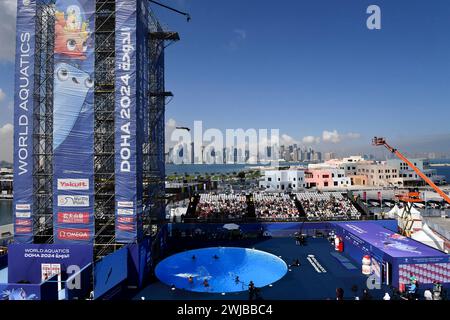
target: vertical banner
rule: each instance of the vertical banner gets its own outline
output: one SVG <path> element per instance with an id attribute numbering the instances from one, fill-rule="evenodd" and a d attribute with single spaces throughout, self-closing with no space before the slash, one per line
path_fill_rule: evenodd
<path id="1" fill-rule="evenodd" d="M 150 66 L 149 57 L 149 21 L 148 0 L 137 0 L 137 24 L 136 33 L 137 45 L 136 50 L 137 68 L 136 72 L 137 92 L 138 117 L 136 143 L 137 141 L 137 177 L 139 197 L 143 199 L 143 194 L 144 190 L 143 183 L 144 157 L 144 147 L 146 146 L 147 155 L 150 150 L 148 145 L 150 140 L 149 133 L 149 102 L 150 104 L 149 93 L 150 89 L 149 84 L 149 70 Z M 139 239 L 142 232 L 142 222 L 144 214 L 149 214 L 150 207 L 148 203 L 142 203 L 139 209 L 138 218 L 137 222 L 138 226 L 137 230 Z M 146 211 L 144 213 L 144 206 Z"/>
<path id="2" fill-rule="evenodd" d="M 33 91 L 34 93 L 35 55 L 36 0 L 17 1 L 17 15 L 15 79 L 14 110 L 14 176 L 13 180 L 14 198 L 13 202 L 14 224 L 14 240 L 18 243 L 31 243 L 33 239 L 33 142 L 34 123 L 33 118 L 34 106 Z"/>
<path id="3" fill-rule="evenodd" d="M 95 6 L 95 1 L 89 0 L 56 0 L 55 7 L 54 103 L 53 124 L 54 175 L 53 179 L 54 201 L 53 207 L 54 237 L 54 243 L 89 243 L 93 241 L 94 231 L 94 187 L 93 183 L 94 169 L 94 69 L 95 58 L 94 54 Z"/>
<path id="4" fill-rule="evenodd" d="M 116 91 L 115 104 L 115 198 L 116 202 L 115 217 L 115 228 L 116 242 L 125 243 L 135 242 L 140 238 L 142 231 L 142 143 L 143 128 L 141 92 L 137 93 L 139 84 L 142 79 L 142 70 L 138 69 L 144 61 L 138 61 L 140 57 L 137 53 L 142 46 L 142 39 L 137 32 L 138 16 L 138 10 L 142 10 L 142 6 L 138 6 L 138 0 L 116 0 L 116 23 L 115 42 L 116 50 L 115 85 Z"/>

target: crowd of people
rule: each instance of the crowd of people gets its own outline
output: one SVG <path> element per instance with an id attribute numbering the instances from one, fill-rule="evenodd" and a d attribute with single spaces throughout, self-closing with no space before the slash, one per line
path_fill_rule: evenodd
<path id="1" fill-rule="evenodd" d="M 262 193 L 259 192 L 249 195 L 253 202 L 247 203 L 247 196 L 244 194 L 218 194 L 210 193 L 200 194 L 198 202 L 195 209 L 195 217 L 199 220 L 216 220 L 225 221 L 240 220 L 247 216 L 251 216 L 254 207 L 256 219 L 263 221 L 297 221 L 303 219 L 303 210 L 307 220 L 311 221 L 332 220 L 355 220 L 361 218 L 361 214 L 351 201 L 338 192 L 308 192 L 296 193 L 295 197 L 286 193 Z"/>
<path id="2" fill-rule="evenodd" d="M 254 193 L 255 214 L 258 219 L 267 220 L 284 220 L 282 221 L 291 220 L 297 220 L 299 217 L 299 213 L 294 201 L 290 197 L 288 194 L 280 193 L 267 194 L 265 193 Z"/>
<path id="3" fill-rule="evenodd" d="M 304 210 L 308 220 L 319 220 L 350 219 L 359 219 L 360 215 L 359 211 L 354 206 L 351 201 L 338 192 L 326 192 L 322 193 L 316 192 L 307 192 L 303 193 L 297 193 L 296 196 Z"/>
<path id="4" fill-rule="evenodd" d="M 241 194 L 201 194 L 199 201 L 196 207 L 196 215 L 198 219 L 212 219 L 221 220 L 226 219 L 231 220 L 240 219 L 247 213 L 247 209 L 246 196 Z"/>

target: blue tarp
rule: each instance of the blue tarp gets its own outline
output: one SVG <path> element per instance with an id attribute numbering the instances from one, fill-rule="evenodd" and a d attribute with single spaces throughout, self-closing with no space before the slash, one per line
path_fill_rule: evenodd
<path id="1" fill-rule="evenodd" d="M 128 273 L 128 247 L 123 247 L 117 251 L 103 258 L 102 260 L 95 264 L 94 271 L 94 297 L 97 299 L 119 284 L 123 281 L 127 279 Z"/>

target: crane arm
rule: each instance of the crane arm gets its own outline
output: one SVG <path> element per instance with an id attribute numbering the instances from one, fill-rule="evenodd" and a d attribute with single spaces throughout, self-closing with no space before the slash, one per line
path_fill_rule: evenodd
<path id="1" fill-rule="evenodd" d="M 174 12 L 185 16 L 187 18 L 187 22 L 189 22 L 191 19 L 191 17 L 189 13 L 183 12 L 174 8 L 156 1 L 152 0 L 148 0 L 149 2 L 157 5 Z"/>
<path id="2" fill-rule="evenodd" d="M 380 138 L 376 137 L 373 140 L 373 145 L 377 146 L 382 145 L 386 147 L 390 152 L 394 154 L 400 159 L 406 163 L 407 163 L 409 167 L 415 171 L 421 178 L 441 196 L 446 202 L 450 204 L 450 197 L 444 192 L 429 178 L 422 172 L 410 161 L 401 153 L 396 149 L 392 147 L 386 142 L 384 138 Z"/>

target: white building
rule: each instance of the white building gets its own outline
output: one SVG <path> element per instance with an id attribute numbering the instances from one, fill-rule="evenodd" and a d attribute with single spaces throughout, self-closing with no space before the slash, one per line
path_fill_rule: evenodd
<path id="1" fill-rule="evenodd" d="M 370 164 L 362 163 L 357 165 L 357 176 L 365 175 L 367 178 L 367 184 L 370 186 L 388 187 L 389 186 L 400 186 L 403 184 L 402 180 L 399 176 L 399 171 L 396 167 L 388 165 L 385 161 L 380 163 L 374 163 Z"/>
<path id="2" fill-rule="evenodd" d="M 332 188 L 333 187 L 346 188 L 350 186 L 351 186 L 351 178 L 346 175 L 345 170 L 336 168 L 337 169 L 334 168 L 329 170 L 331 173 L 331 178 L 333 182 Z"/>
<path id="3" fill-rule="evenodd" d="M 305 174 L 303 170 L 266 170 L 262 179 L 259 183 L 260 188 L 270 192 L 275 191 L 275 192 L 286 191 L 290 191 L 295 192 L 300 190 L 306 187 Z"/>
<path id="4" fill-rule="evenodd" d="M 402 180 L 404 186 L 418 185 L 422 185 L 425 183 L 419 175 L 412 169 L 407 165 L 407 163 L 399 159 L 387 159 L 387 164 L 395 168 L 399 171 L 399 176 Z M 409 159 L 413 164 L 429 178 L 435 182 L 440 179 L 439 178 L 436 173 L 436 169 L 430 169 L 428 160 L 420 159 Z"/>
<path id="5" fill-rule="evenodd" d="M 374 162 L 372 161 L 364 160 L 364 159 L 360 157 L 356 160 L 352 157 L 350 158 L 345 158 L 340 165 L 339 168 L 344 170 L 347 177 L 348 176 L 355 176 L 359 174 L 357 169 L 359 165 L 367 164 L 371 164 Z M 346 160 L 351 160 L 349 161 L 344 161 Z"/>

